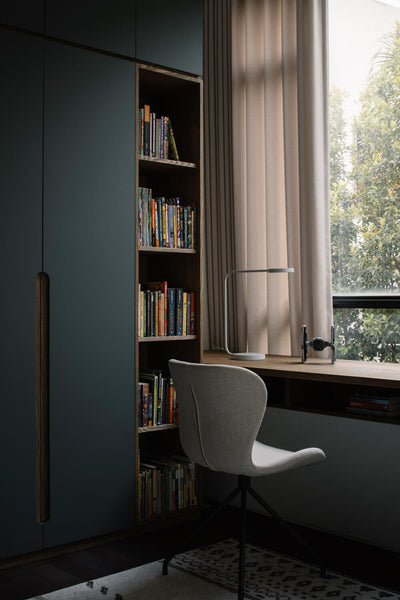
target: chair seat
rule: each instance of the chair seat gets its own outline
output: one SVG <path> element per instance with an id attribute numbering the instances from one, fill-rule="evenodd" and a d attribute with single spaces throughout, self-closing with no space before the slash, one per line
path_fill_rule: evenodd
<path id="1" fill-rule="evenodd" d="M 299 450 L 300 451 L 291 451 L 280 449 L 255 441 L 252 450 L 251 456 L 254 468 L 249 468 L 249 473 L 242 473 L 243 475 L 254 476 L 261 476 L 285 471 L 298 467 L 315 464 L 325 459 L 325 454 L 321 449 L 312 447 Z"/>

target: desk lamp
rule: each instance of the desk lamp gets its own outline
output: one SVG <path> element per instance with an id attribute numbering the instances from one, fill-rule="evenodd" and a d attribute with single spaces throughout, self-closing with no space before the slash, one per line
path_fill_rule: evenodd
<path id="1" fill-rule="evenodd" d="M 224 331 L 225 349 L 228 355 L 237 360 L 265 360 L 265 354 L 262 353 L 252 352 L 234 353 L 229 350 L 228 343 L 228 320 L 227 285 L 229 277 L 238 273 L 289 273 L 294 272 L 294 268 L 269 268 L 265 269 L 235 270 L 229 271 L 226 275 L 224 281 Z"/>

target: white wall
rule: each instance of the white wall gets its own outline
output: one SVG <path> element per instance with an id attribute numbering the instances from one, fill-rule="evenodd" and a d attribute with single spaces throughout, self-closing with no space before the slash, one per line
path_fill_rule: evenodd
<path id="1" fill-rule="evenodd" d="M 395 425 L 274 408 L 268 408 L 258 438 L 261 442 L 293 450 L 309 446 L 320 446 L 328 457 L 323 463 L 289 472 L 253 480 L 253 486 L 286 520 L 400 552 L 400 427 Z M 206 496 L 221 498 L 235 485 L 235 479 L 225 475 L 207 472 L 206 479 Z M 249 507 L 254 510 L 260 510 L 250 502 Z"/>

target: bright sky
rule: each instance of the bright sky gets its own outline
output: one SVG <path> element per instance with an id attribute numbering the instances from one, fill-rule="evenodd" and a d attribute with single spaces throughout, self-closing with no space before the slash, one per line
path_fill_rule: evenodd
<path id="1" fill-rule="evenodd" d="M 328 0 L 329 10 L 329 87 L 335 86 L 346 89 L 350 95 L 345 107 L 347 115 L 357 112 L 357 99 L 366 82 L 371 65 L 371 60 L 380 49 L 382 36 L 391 31 L 394 27 L 396 20 L 400 20 L 400 0 Z"/>

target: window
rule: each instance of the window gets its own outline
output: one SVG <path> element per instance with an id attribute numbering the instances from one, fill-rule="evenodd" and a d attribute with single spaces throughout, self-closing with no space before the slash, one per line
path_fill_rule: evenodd
<path id="1" fill-rule="evenodd" d="M 334 317 L 339 358 L 396 362 L 400 362 L 400 0 L 329 0 L 329 84 L 330 180 L 333 296 Z"/>

